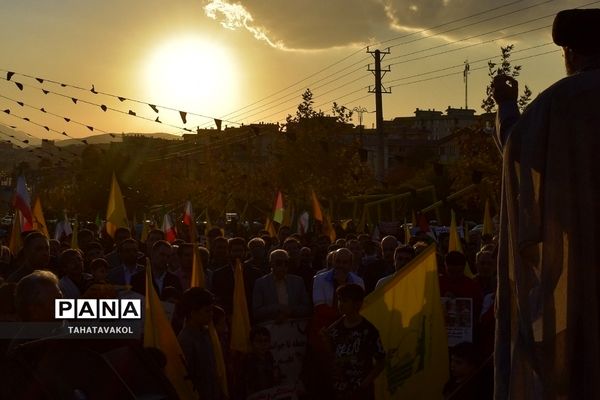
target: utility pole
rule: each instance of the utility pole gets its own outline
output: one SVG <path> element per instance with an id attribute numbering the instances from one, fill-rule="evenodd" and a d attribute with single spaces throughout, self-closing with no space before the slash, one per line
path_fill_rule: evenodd
<path id="1" fill-rule="evenodd" d="M 361 148 L 363 144 L 363 128 L 364 130 L 363 121 L 363 114 L 368 111 L 367 109 L 361 106 L 356 106 L 358 107 L 354 107 L 352 111 L 356 112 L 358 114 L 359 120 L 359 126 L 360 132 L 359 137 Z"/>
<path id="2" fill-rule="evenodd" d="M 465 60 L 464 65 L 464 69 L 463 74 L 465 86 L 465 109 L 468 109 L 468 76 L 470 72 L 470 66 L 468 60 Z"/>
<path id="3" fill-rule="evenodd" d="M 373 56 L 375 61 L 375 68 L 371 69 L 369 64 L 368 70 L 374 73 L 375 79 L 375 85 L 373 89 L 369 88 L 369 93 L 375 93 L 376 107 L 376 121 L 377 143 L 377 152 L 376 179 L 380 182 L 384 181 L 385 162 L 384 157 L 385 138 L 383 130 L 383 116 L 382 93 L 391 93 L 391 88 L 386 89 L 382 85 L 382 79 L 386 72 L 390 71 L 389 66 L 384 70 L 381 69 L 381 62 L 384 56 L 390 53 L 389 48 L 383 52 L 379 50 L 371 51 L 367 47 L 367 52 Z"/>

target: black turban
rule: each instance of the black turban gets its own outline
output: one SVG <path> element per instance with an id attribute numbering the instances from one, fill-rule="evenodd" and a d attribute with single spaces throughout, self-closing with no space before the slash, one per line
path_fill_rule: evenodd
<path id="1" fill-rule="evenodd" d="M 553 25 L 552 34 L 554 43 L 562 47 L 567 47 L 579 53 L 588 55 L 600 53 L 600 9 L 572 9 L 560 11 L 556 16 Z"/>

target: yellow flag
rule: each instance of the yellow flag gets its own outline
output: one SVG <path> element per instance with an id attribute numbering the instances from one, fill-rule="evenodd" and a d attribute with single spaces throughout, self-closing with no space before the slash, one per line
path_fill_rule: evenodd
<path id="1" fill-rule="evenodd" d="M 386 354 L 385 368 L 376 381 L 376 399 L 442 399 L 443 387 L 449 379 L 447 337 L 439 290 L 435 246 L 430 246 L 403 269 L 397 273 L 392 280 L 365 298 L 361 314 L 378 329 Z"/>
<path id="2" fill-rule="evenodd" d="M 238 352 L 246 353 L 250 351 L 250 340 L 249 336 L 250 332 L 250 323 L 244 284 L 244 280 L 241 262 L 237 259 L 234 274 L 233 310 L 231 324 L 231 349 Z"/>
<path id="3" fill-rule="evenodd" d="M 49 238 L 49 234 L 47 228 L 46 222 L 43 213 L 42 208 L 41 201 L 38 196 L 35 201 L 34 206 L 32 211 L 33 223 L 33 229 L 38 231 L 42 233 Z"/>
<path id="4" fill-rule="evenodd" d="M 458 232 L 457 227 L 455 214 L 453 210 L 451 210 L 451 223 L 450 227 L 449 238 L 448 251 L 458 251 L 464 255 L 464 253 Z M 474 276 L 468 263 L 468 261 L 464 272 L 465 276 L 466 276 L 472 279 Z"/>
<path id="5" fill-rule="evenodd" d="M 193 255 L 193 260 L 192 273 L 190 287 L 198 287 L 205 288 L 206 282 L 202 261 L 199 248 L 197 243 L 193 243 L 194 248 Z"/>
<path id="6" fill-rule="evenodd" d="M 13 222 L 9 244 L 9 248 L 14 256 L 19 252 L 23 245 L 21 238 L 21 214 L 19 210 L 15 208 L 15 213 L 13 218 Z"/>
<path id="7" fill-rule="evenodd" d="M 489 200 L 486 200 L 484 215 L 482 235 L 487 235 L 485 234 L 493 235 L 494 231 L 493 223 L 491 217 L 489 204 Z"/>
<path id="8" fill-rule="evenodd" d="M 277 237 L 277 233 L 274 225 L 270 217 L 267 217 L 265 224 L 265 229 L 269 234 L 272 237 Z"/>
<path id="9" fill-rule="evenodd" d="M 108 203 L 106 218 L 106 231 L 112 238 L 117 228 L 122 227 L 129 228 L 123 197 L 117 180 L 113 171 L 111 190 Z"/>
<path id="10" fill-rule="evenodd" d="M 78 220 L 76 217 L 71 238 L 71 243 L 70 247 L 73 249 L 79 249 L 78 240 L 78 234 L 79 228 L 78 224 Z"/>
<path id="11" fill-rule="evenodd" d="M 223 354 L 219 337 L 212 321 L 209 325 L 209 334 L 215 357 L 216 370 L 222 391 L 228 396 L 228 390 L 226 370 Z M 196 287 L 205 288 L 206 284 L 205 276 L 200 254 L 197 243 L 194 243 L 194 250 L 192 276 L 190 287 Z"/>
<path id="12" fill-rule="evenodd" d="M 331 222 L 329 215 L 326 215 L 324 219 L 323 232 L 323 234 L 329 237 L 332 244 L 336 241 L 337 235 L 336 237 L 336 232 Z"/>
<path id="13" fill-rule="evenodd" d="M 313 217 L 315 220 L 323 222 L 323 217 L 322 208 L 315 192 L 312 189 L 311 194 L 311 199 L 313 211 Z"/>
<path id="14" fill-rule="evenodd" d="M 164 370 L 167 377 L 175 389 L 180 399 L 197 399 L 197 395 L 194 393 L 191 381 L 185 378 L 188 374 L 184 362 L 184 355 L 159 298 L 152 283 L 151 268 L 148 260 L 146 267 L 146 287 L 145 310 L 144 333 L 144 347 L 153 347 L 161 350 L 167 359 L 167 363 Z"/>

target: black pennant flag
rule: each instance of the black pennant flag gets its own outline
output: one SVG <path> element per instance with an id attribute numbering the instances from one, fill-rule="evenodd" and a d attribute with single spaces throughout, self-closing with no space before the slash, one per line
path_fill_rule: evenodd
<path id="1" fill-rule="evenodd" d="M 112 134 L 108 134 L 113 138 L 117 137 L 115 135 L 111 133 Z"/>
<path id="2" fill-rule="evenodd" d="M 149 104 L 148 104 L 152 109 L 154 112 L 159 113 L 159 111 L 157 107 L 155 106 L 157 105 Z"/>
<path id="3" fill-rule="evenodd" d="M 42 127 L 48 131 L 50 131 L 49 127 L 46 126 Z"/>
<path id="4" fill-rule="evenodd" d="M 23 144 L 24 143 L 28 144 L 29 142 L 29 140 L 23 140 Z"/>
<path id="5" fill-rule="evenodd" d="M 185 131 L 192 132 L 191 129 L 187 128 L 183 128 Z"/>
<path id="6" fill-rule="evenodd" d="M 23 89 L 23 84 L 18 82 L 14 82 L 15 84 L 19 89 L 20 90 L 22 91 Z"/>
<path id="7" fill-rule="evenodd" d="M 93 84 L 92 83 L 92 87 L 90 91 L 95 94 L 99 93 L 95 90 L 95 88 Z"/>
<path id="8" fill-rule="evenodd" d="M 34 78 L 41 84 L 43 84 L 44 80 L 40 78 Z"/>
<path id="9" fill-rule="evenodd" d="M 30 122 L 30 119 L 26 117 L 24 117 L 23 120 Z"/>
<path id="10" fill-rule="evenodd" d="M 66 122 L 70 122 L 70 118 L 64 117 L 63 118 Z"/>
<path id="11" fill-rule="evenodd" d="M 46 95 L 50 92 L 47 90 L 42 89 L 43 93 Z"/>
<path id="12" fill-rule="evenodd" d="M 91 126 L 85 126 L 91 131 L 93 131 L 95 129 Z"/>
<path id="13" fill-rule="evenodd" d="M 67 85 L 63 83 L 61 83 L 61 87 L 66 87 Z"/>
<path id="14" fill-rule="evenodd" d="M 186 120 L 187 114 L 187 112 L 181 111 L 179 111 L 180 116 L 184 124 L 188 123 L 187 122 L 187 118 Z"/>
<path id="15" fill-rule="evenodd" d="M 8 71 L 7 74 L 7 80 L 10 81 L 12 77 L 15 73 L 10 71 Z"/>
<path id="16" fill-rule="evenodd" d="M 10 112 L 10 109 L 4 109 L 6 110 L 2 110 L 7 114 L 10 114 L 11 110 Z"/>
<path id="17" fill-rule="evenodd" d="M 87 145 L 88 143 L 88 141 L 84 139 L 80 141 Z"/>
<path id="18" fill-rule="evenodd" d="M 61 135 L 68 136 L 67 133 L 63 131 L 62 133 L 63 134 Z"/>
<path id="19" fill-rule="evenodd" d="M 158 116 L 155 120 L 155 122 L 160 123 L 161 123 L 163 122 L 159 120 L 159 118 Z"/>
<path id="20" fill-rule="evenodd" d="M 46 109 L 42 107 L 40 110 L 41 111 L 45 113 L 48 111 L 44 110 Z"/>
<path id="21" fill-rule="evenodd" d="M 76 98 L 71 98 L 74 104 L 77 104 L 78 99 Z"/>
<path id="22" fill-rule="evenodd" d="M 17 101 L 17 105 L 18 104 L 23 107 L 24 105 L 24 103 L 19 101 Z"/>
<path id="23" fill-rule="evenodd" d="M 218 119 L 214 119 L 214 121 L 216 125 L 218 131 L 221 131 L 221 128 L 222 120 Z"/>
<path id="24" fill-rule="evenodd" d="M 118 97 L 118 99 L 122 102 L 126 100 L 126 98 L 122 97 Z"/>
<path id="25" fill-rule="evenodd" d="M 136 116 L 136 113 L 134 111 L 130 110 L 128 112 L 129 115 Z"/>
<path id="26" fill-rule="evenodd" d="M 107 111 L 107 106 L 103 104 L 99 107 L 105 112 Z"/>

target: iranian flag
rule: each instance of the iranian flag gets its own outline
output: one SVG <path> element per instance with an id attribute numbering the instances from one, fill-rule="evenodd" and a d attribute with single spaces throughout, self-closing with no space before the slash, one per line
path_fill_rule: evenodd
<path id="1" fill-rule="evenodd" d="M 183 224 L 190 226 L 193 224 L 193 211 L 191 201 L 187 201 L 185 205 L 185 208 L 183 218 Z"/>
<path id="2" fill-rule="evenodd" d="M 20 176 L 17 181 L 17 185 L 15 194 L 13 200 L 13 207 L 19 210 L 21 215 L 21 231 L 28 231 L 33 229 L 33 221 L 31 207 L 31 202 L 29 193 L 27 189 L 26 182 L 24 176 Z"/>
<path id="3" fill-rule="evenodd" d="M 283 222 L 284 218 L 284 212 L 283 197 L 281 191 L 278 191 L 275 204 L 274 211 L 273 221 L 274 221 L 280 224 Z"/>
<path id="4" fill-rule="evenodd" d="M 169 215 L 165 213 L 163 221 L 162 229 L 165 234 L 165 238 L 168 242 L 172 242 L 176 240 L 176 230 L 174 225 Z"/>

